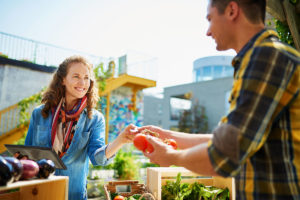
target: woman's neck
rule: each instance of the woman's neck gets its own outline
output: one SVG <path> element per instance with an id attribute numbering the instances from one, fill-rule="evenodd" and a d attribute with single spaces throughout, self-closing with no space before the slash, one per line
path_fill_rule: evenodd
<path id="1" fill-rule="evenodd" d="M 67 112 L 68 111 L 72 109 L 76 103 L 77 103 L 78 99 L 68 99 L 66 96 L 65 103 Z"/>

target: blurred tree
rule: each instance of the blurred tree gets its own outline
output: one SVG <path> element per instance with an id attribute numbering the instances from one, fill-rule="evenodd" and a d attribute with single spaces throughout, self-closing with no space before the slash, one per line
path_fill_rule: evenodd
<path id="1" fill-rule="evenodd" d="M 189 133 L 204 133 L 208 131 L 208 119 L 205 113 L 205 108 L 198 103 L 198 100 L 192 107 L 190 110 L 184 110 L 180 115 L 180 117 L 178 123 L 178 127 L 179 131 Z"/>

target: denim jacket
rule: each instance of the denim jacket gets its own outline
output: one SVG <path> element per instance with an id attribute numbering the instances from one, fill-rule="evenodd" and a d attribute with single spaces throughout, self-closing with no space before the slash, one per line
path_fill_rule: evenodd
<path id="1" fill-rule="evenodd" d="M 69 178 L 69 200 L 83 200 L 87 199 L 86 187 L 87 183 L 87 178 L 89 167 L 89 159 L 93 165 L 108 165 L 114 158 L 107 159 L 105 155 L 105 150 L 107 146 L 105 143 L 105 121 L 103 115 L 94 109 L 92 119 L 88 118 L 86 109 L 84 109 L 80 116 L 79 120 L 76 126 L 74 136 L 70 146 L 66 153 L 62 158 L 62 160 L 66 166 L 67 170 L 56 169 L 55 175 L 68 176 Z M 43 118 L 41 111 L 44 105 L 35 108 L 32 114 L 28 131 L 25 141 L 25 145 L 52 147 L 51 140 L 51 130 L 52 116 L 51 111 L 47 118 Z"/>

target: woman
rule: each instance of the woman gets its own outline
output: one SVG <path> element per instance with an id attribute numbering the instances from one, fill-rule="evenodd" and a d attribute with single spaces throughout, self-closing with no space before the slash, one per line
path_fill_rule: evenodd
<path id="1" fill-rule="evenodd" d="M 76 200 L 87 199 L 86 189 L 89 159 L 93 165 L 106 165 L 111 162 L 116 152 L 121 148 L 123 144 L 131 142 L 134 136 L 134 129 L 136 129 L 135 125 L 130 125 L 111 143 L 105 146 L 105 123 L 103 115 L 94 109 L 97 103 L 99 97 L 95 83 L 92 66 L 83 58 L 79 56 L 74 56 L 66 59 L 62 62 L 55 73 L 51 82 L 42 99 L 42 105 L 34 109 L 30 122 L 29 129 L 25 141 L 25 145 L 52 147 L 58 154 L 66 166 L 68 170 L 56 170 L 55 175 L 69 176 L 69 200 Z"/>

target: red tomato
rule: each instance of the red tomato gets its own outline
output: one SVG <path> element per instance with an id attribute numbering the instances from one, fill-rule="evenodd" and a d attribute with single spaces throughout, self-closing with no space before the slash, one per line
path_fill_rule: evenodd
<path id="1" fill-rule="evenodd" d="M 177 147 L 177 142 L 173 139 L 167 139 L 166 138 L 165 143 L 173 147 L 173 149 L 175 149 L 176 151 Z"/>
<path id="2" fill-rule="evenodd" d="M 122 197 L 124 196 L 118 195 L 116 196 L 115 196 L 113 200 L 124 200 L 126 198 Z"/>
<path id="3" fill-rule="evenodd" d="M 147 145 L 146 152 L 151 153 L 155 150 L 154 149 L 152 145 L 147 141 Z"/>
<path id="4" fill-rule="evenodd" d="M 146 137 L 146 135 L 142 134 L 137 134 L 134 138 L 133 143 L 134 145 L 138 150 L 145 151 L 147 147 L 147 142 L 148 144 Z"/>
<path id="5" fill-rule="evenodd" d="M 149 153 L 152 153 L 154 149 L 152 145 L 147 141 L 146 136 L 147 135 L 142 134 L 138 134 L 134 137 L 133 142 L 134 146 L 139 150 L 140 150 L 144 152 L 145 151 Z"/>

